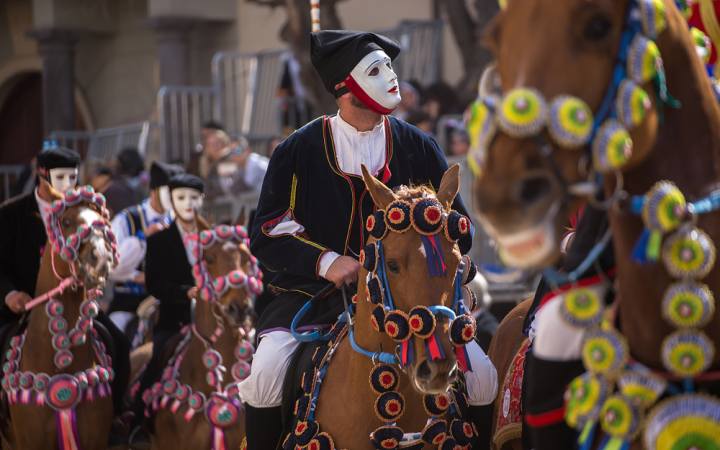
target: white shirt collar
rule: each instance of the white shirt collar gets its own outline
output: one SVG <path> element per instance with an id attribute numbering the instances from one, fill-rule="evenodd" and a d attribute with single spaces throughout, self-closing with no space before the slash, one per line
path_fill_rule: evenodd
<path id="1" fill-rule="evenodd" d="M 350 133 L 354 133 L 360 135 L 365 135 L 372 134 L 376 133 L 384 128 L 384 121 L 385 119 L 383 115 L 380 120 L 371 130 L 363 131 L 358 131 L 355 127 L 344 120 L 341 115 L 340 110 L 335 116 L 337 125 L 345 132 Z"/>
<path id="2" fill-rule="evenodd" d="M 386 130 L 384 118 L 371 130 L 361 132 L 344 120 L 339 113 L 330 118 L 335 154 L 340 170 L 351 175 L 361 175 L 361 166 L 365 165 L 372 174 L 376 175 L 384 166 L 386 162 Z"/>
<path id="3" fill-rule="evenodd" d="M 178 221 L 176 219 L 175 224 L 180 234 L 185 250 L 188 261 L 191 266 L 195 264 L 194 247 L 197 243 L 194 241 L 189 241 L 185 238 L 191 233 L 185 231 Z"/>

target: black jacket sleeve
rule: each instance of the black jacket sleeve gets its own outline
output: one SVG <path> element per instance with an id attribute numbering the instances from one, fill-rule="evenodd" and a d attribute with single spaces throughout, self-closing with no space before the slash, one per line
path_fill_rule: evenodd
<path id="1" fill-rule="evenodd" d="M 297 156 L 302 147 L 302 140 L 295 134 L 279 145 L 273 154 L 264 180 L 251 234 L 251 251 L 269 270 L 317 279 L 320 257 L 328 250 L 324 246 L 311 240 L 301 232 L 271 233 L 278 224 L 293 221 L 302 226 L 294 215 L 296 194 L 302 187 L 302 180 L 297 171 Z"/>
<path id="2" fill-rule="evenodd" d="M 438 189 L 443 175 L 448 168 L 448 164 L 443 152 L 433 137 L 428 136 L 424 140 L 425 154 L 425 158 L 427 165 L 428 176 L 434 189 Z M 470 233 L 461 239 L 458 244 L 463 255 L 467 254 L 470 250 L 472 246 L 474 231 L 474 225 L 472 225 Z M 453 209 L 466 216 L 472 224 L 472 218 L 468 212 L 459 193 L 453 204 Z"/>
<path id="3" fill-rule="evenodd" d="M 13 215 L 7 206 L 0 208 L 0 319 L 3 323 L 15 320 L 21 316 L 15 313 L 6 305 L 5 300 L 6 296 L 16 288 L 14 284 L 8 275 L 10 266 L 15 263 L 13 260 L 14 252 L 12 249 L 13 237 L 15 234 L 15 222 L 12 217 Z"/>
<path id="4" fill-rule="evenodd" d="M 146 286 L 149 293 L 164 303 L 174 303 L 187 305 L 187 291 L 193 287 L 193 285 L 180 283 L 173 281 L 173 265 L 172 261 L 168 261 L 167 254 L 162 250 L 166 247 L 160 234 L 155 234 L 149 238 L 147 242 L 146 265 Z"/>

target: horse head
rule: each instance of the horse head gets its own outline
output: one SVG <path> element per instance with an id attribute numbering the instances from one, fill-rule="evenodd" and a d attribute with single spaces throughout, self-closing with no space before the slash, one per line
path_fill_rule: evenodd
<path id="1" fill-rule="evenodd" d="M 41 179 L 42 187 L 52 198 L 50 215 L 46 227 L 47 234 L 54 251 L 65 264 L 53 264 L 56 275 L 64 278 L 72 276 L 82 283 L 86 289 L 96 289 L 104 286 L 110 271 L 117 261 L 116 240 L 110 226 L 108 211 L 105 207 L 105 200 L 102 194 L 95 193 L 90 186 L 82 187 L 61 194 Z"/>
<path id="2" fill-rule="evenodd" d="M 477 149 L 471 160 L 476 169 L 475 199 L 482 223 L 499 244 L 501 255 L 507 264 L 519 267 L 541 267 L 552 263 L 560 254 L 560 241 L 569 214 L 580 205 L 579 197 L 595 197 L 598 193 L 600 175 L 610 174 L 603 179 L 608 198 L 622 191 L 622 174 L 645 161 L 656 141 L 661 106 L 670 102 L 658 47 L 685 45 L 686 37 L 674 32 L 660 34 L 664 28 L 683 29 L 687 27 L 671 0 L 624 0 L 612 1 L 562 0 L 520 0 L 509 2 L 487 31 L 487 41 L 498 62 L 486 75 L 481 87 L 481 98 L 475 106 Z"/>
<path id="3" fill-rule="evenodd" d="M 210 299 L 216 303 L 227 319 L 231 321 L 234 326 L 243 326 L 247 329 L 253 316 L 252 298 L 262 292 L 262 274 L 258 267 L 256 258 L 249 251 L 249 240 L 246 229 L 241 226 L 220 225 L 212 228 L 201 225 L 200 230 L 197 237 L 201 254 L 200 266 L 196 264 L 195 273 L 196 277 L 202 273 L 206 273 L 206 281 L 198 284 L 201 288 L 200 296 L 204 300 Z"/>
<path id="4" fill-rule="evenodd" d="M 465 221 L 465 227 L 470 226 L 466 219 L 450 209 L 458 190 L 459 180 L 459 166 L 453 166 L 444 175 L 437 194 L 427 187 L 401 187 L 394 192 L 374 177 L 363 166 L 363 177 L 377 210 L 368 220 L 367 226 L 371 236 L 361 255 L 360 292 L 366 287 L 368 294 L 367 301 L 357 301 L 358 316 L 372 316 L 371 322 L 376 331 L 382 331 L 400 345 L 400 353 L 411 352 L 413 357 L 400 356 L 401 364 L 416 390 L 423 394 L 437 394 L 446 391 L 455 378 L 458 364 L 455 354 L 458 348 L 447 338 L 440 337 L 454 328 L 456 307 L 463 311 L 461 290 L 456 289 L 459 278 L 456 274 L 461 262 L 456 232 L 448 232 L 450 222 L 456 226 L 458 219 Z"/>

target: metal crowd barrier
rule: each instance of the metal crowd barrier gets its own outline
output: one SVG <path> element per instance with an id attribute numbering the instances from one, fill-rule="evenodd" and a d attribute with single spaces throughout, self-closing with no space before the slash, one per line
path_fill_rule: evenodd
<path id="1" fill-rule="evenodd" d="M 216 198 L 206 202 L 204 208 L 204 215 L 214 223 L 233 223 L 243 213 L 246 225 L 251 213 L 257 208 L 260 191 L 256 190 L 234 195 L 229 195 Z"/>
<path id="2" fill-rule="evenodd" d="M 161 158 L 166 161 L 186 163 L 195 150 L 197 145 L 200 141 L 200 130 L 203 123 L 215 118 L 214 114 L 215 106 L 218 97 L 216 88 L 200 86 L 164 86 L 159 89 L 157 96 L 157 103 L 160 121 Z"/>
<path id="3" fill-rule="evenodd" d="M 25 190 L 23 186 L 18 186 L 22 172 L 27 168 L 23 165 L 0 165 L 0 188 L 2 189 L 0 192 L 0 203 L 5 201 L 14 196 L 20 194 Z"/>
<path id="4" fill-rule="evenodd" d="M 402 51 L 392 65 L 400 80 L 415 80 L 424 86 L 428 86 L 440 80 L 442 75 L 441 71 L 442 67 L 440 63 L 442 56 L 443 34 L 443 23 L 440 19 L 436 21 L 401 21 L 398 27 L 379 31 L 383 34 L 397 41 L 402 46 Z"/>

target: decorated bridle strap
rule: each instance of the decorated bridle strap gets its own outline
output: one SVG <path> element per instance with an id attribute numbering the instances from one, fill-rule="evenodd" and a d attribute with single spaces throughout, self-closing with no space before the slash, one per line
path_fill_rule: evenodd
<path id="1" fill-rule="evenodd" d="M 91 186 L 86 186 L 66 192 L 64 197 L 53 202 L 50 209 L 50 217 L 46 226 L 47 235 L 55 253 L 59 254 L 64 261 L 73 262 L 77 260 L 80 247 L 84 241 L 90 239 L 93 230 L 101 230 L 109 242 L 116 262 L 118 257 L 116 239 L 109 222 L 109 212 L 106 207 L 105 197 L 101 194 L 95 192 Z M 96 220 L 90 225 L 80 225 L 76 231 L 67 237 L 63 236 L 60 220 L 63 213 L 68 209 L 82 203 L 96 206 L 103 220 Z"/>
<path id="2" fill-rule="evenodd" d="M 26 303 L 24 307 L 25 311 L 29 311 L 35 307 L 42 304 L 46 302 L 52 298 L 63 293 L 66 289 L 76 287 L 78 286 L 78 281 L 73 277 L 67 277 L 60 282 L 58 286 L 47 292 L 37 297 Z"/>
<path id="3" fill-rule="evenodd" d="M 257 260 L 254 256 L 250 255 L 251 268 L 248 274 L 242 270 L 235 270 L 223 276 L 213 278 L 208 271 L 203 258 L 203 250 L 208 248 L 217 243 L 223 243 L 227 242 L 249 246 L 250 242 L 246 229 L 241 226 L 220 225 L 213 229 L 191 234 L 186 237 L 186 245 L 193 245 L 192 251 L 195 260 L 192 271 L 199 290 L 200 298 L 205 301 L 214 301 L 231 289 L 239 289 L 246 286 L 252 295 L 260 295 L 263 289 L 262 276 Z"/>

